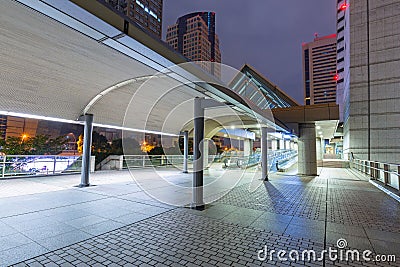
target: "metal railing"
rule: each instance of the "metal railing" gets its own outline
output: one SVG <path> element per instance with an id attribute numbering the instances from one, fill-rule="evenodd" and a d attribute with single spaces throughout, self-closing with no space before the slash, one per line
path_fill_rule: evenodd
<path id="1" fill-rule="evenodd" d="M 5 156 L 0 156 L 0 178 L 4 178 L 24 176 L 47 175 L 52 175 L 64 173 L 76 172 L 80 172 L 81 166 L 81 158 L 78 156 L 68 156 L 46 155 L 7 155 Z"/>
<path id="2" fill-rule="evenodd" d="M 184 161 L 183 155 L 123 155 L 123 169 L 130 168 L 138 168 L 159 167 L 178 166 L 182 166 Z M 221 157 L 218 155 L 213 155 L 208 157 L 208 163 L 219 162 Z M 193 155 L 188 155 L 188 162 L 190 165 L 193 161 Z"/>
<path id="3" fill-rule="evenodd" d="M 400 164 L 381 163 L 383 162 L 372 161 L 357 159 L 351 159 L 350 162 L 350 167 L 356 170 L 369 176 L 372 180 L 376 180 L 381 182 L 388 186 L 389 186 L 400 191 Z"/>
<path id="4" fill-rule="evenodd" d="M 123 158 L 123 168 L 142 168 L 153 167 L 170 166 L 178 164 L 183 164 L 183 156 L 178 155 L 176 156 L 154 155 L 124 155 Z"/>
<path id="5" fill-rule="evenodd" d="M 238 167 L 243 169 L 254 166 L 260 164 L 261 160 L 261 153 L 255 153 L 247 157 L 241 156 L 236 156 L 224 157 L 220 160 L 225 163 L 225 167 Z M 297 150 L 279 150 L 277 151 L 269 151 L 268 156 L 269 170 L 277 170 L 279 165 L 279 164 L 283 164 L 292 160 L 294 160 L 297 155 Z"/>

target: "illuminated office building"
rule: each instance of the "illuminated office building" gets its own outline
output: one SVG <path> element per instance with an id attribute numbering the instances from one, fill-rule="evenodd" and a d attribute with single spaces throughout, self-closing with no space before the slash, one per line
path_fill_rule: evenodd
<path id="1" fill-rule="evenodd" d="M 215 29 L 215 12 L 196 12 L 180 17 L 174 25 L 168 27 L 166 40 L 169 45 L 189 59 L 193 61 L 197 61 L 201 68 L 214 75 L 220 78 L 220 64 L 211 64 L 212 62 L 221 63 L 221 53 L 219 47 L 219 39 Z"/>
<path id="2" fill-rule="evenodd" d="M 303 76 L 304 98 L 304 103 L 307 105 L 327 103 L 336 102 L 336 84 L 337 80 L 336 69 L 336 34 L 323 37 L 315 37 L 314 41 L 309 43 L 303 44 L 302 48 L 303 50 Z"/>
<path id="3" fill-rule="evenodd" d="M 105 2 L 119 12 L 123 13 L 125 15 L 130 19 L 149 32 L 161 39 L 162 31 L 162 20 L 163 0 L 105 0 Z"/>

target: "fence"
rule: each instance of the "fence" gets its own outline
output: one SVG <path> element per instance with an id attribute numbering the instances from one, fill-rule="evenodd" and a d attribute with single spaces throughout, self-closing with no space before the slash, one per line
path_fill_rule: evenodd
<path id="1" fill-rule="evenodd" d="M 81 158 L 78 156 L 68 156 L 46 155 L 8 155 L 4 156 L 0 156 L 0 178 L 5 178 L 23 176 L 48 175 L 52 175 L 64 173 L 80 172 L 81 168 Z"/>
<path id="2" fill-rule="evenodd" d="M 351 167 L 356 170 L 370 176 L 372 180 L 376 180 L 381 182 L 388 186 L 389 186 L 400 191 L 400 165 L 398 164 L 382 163 L 382 162 L 363 160 L 358 159 L 354 159 L 350 161 Z"/>

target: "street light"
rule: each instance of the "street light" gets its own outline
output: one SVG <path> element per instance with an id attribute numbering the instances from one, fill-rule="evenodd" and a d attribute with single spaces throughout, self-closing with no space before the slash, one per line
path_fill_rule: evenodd
<path id="1" fill-rule="evenodd" d="M 29 138 L 29 135 L 27 134 L 22 134 L 21 139 L 23 143 L 25 140 L 25 139 Z"/>

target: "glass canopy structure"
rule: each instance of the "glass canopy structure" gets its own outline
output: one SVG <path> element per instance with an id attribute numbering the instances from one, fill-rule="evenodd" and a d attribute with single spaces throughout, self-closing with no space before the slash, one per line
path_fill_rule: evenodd
<path id="1" fill-rule="evenodd" d="M 232 81 L 230 85 L 232 89 L 240 95 L 247 98 L 251 101 L 256 105 L 262 109 L 285 108 L 299 105 L 297 102 L 270 81 L 251 66 L 247 64 L 241 68 L 241 72 L 245 75 L 236 78 Z"/>

